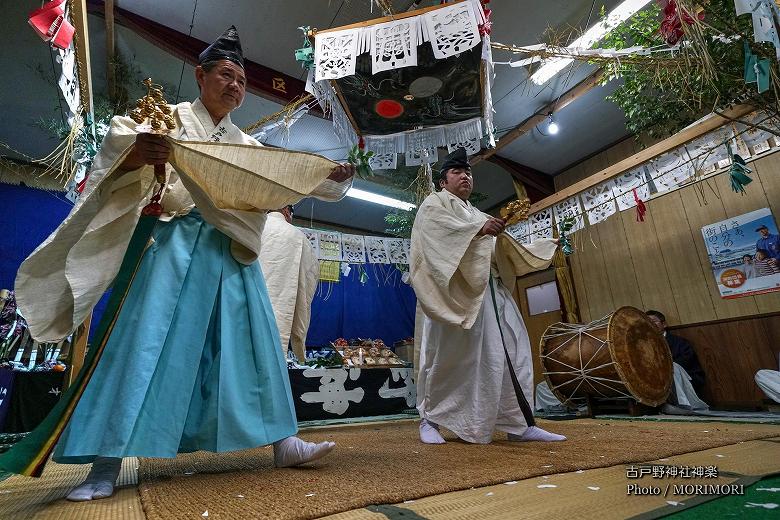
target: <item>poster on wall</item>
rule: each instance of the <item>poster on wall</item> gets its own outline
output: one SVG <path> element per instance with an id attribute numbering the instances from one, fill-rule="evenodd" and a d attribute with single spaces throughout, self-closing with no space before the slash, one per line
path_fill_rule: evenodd
<path id="1" fill-rule="evenodd" d="M 780 291 L 780 235 L 770 209 L 764 208 L 746 214 L 704 226 L 702 232 L 715 279 L 722 298 L 734 298 Z"/>

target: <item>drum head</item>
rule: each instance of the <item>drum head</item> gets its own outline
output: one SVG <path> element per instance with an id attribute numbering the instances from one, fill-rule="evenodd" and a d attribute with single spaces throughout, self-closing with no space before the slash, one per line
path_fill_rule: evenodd
<path id="1" fill-rule="evenodd" d="M 665 402 L 671 388 L 673 373 L 671 353 L 666 341 L 644 312 L 632 307 L 622 307 L 615 312 L 610 319 L 608 330 L 610 350 L 617 371 L 629 392 L 640 402 L 649 406 L 658 406 Z"/>

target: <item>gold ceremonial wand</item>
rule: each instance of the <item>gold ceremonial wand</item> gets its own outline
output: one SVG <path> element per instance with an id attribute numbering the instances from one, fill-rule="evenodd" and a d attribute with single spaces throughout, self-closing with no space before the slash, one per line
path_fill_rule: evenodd
<path id="1" fill-rule="evenodd" d="M 138 125 L 135 131 L 162 135 L 167 135 L 176 127 L 171 108 L 163 96 L 163 87 L 152 82 L 151 77 L 142 81 L 147 88 L 147 94 L 136 101 L 136 108 L 131 111 L 129 115 Z M 162 206 L 160 202 L 166 183 L 165 164 L 155 164 L 154 169 L 155 178 L 159 186 L 148 205 L 143 208 L 142 215 L 159 216 L 162 212 Z"/>
<path id="2" fill-rule="evenodd" d="M 505 222 L 506 228 L 517 223 L 528 219 L 531 204 L 529 199 L 525 198 L 510 202 L 500 210 L 500 216 Z"/>

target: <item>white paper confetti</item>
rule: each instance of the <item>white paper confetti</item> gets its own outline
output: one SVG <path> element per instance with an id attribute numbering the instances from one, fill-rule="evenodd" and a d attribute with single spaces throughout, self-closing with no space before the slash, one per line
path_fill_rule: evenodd
<path id="1" fill-rule="evenodd" d="M 756 488 L 757 491 L 763 491 L 776 492 L 780 492 L 780 488 Z"/>
<path id="2" fill-rule="evenodd" d="M 675 501 L 666 501 L 667 504 L 673 506 L 677 506 L 684 505 L 684 503 Z"/>
<path id="3" fill-rule="evenodd" d="M 237 498 L 242 498 L 242 499 L 246 497 L 243 495 L 237 495 Z"/>
<path id="4" fill-rule="evenodd" d="M 207 510 L 200 516 L 204 517 L 208 517 L 209 515 L 208 510 Z"/>
<path id="5" fill-rule="evenodd" d="M 587 486 L 588 489 L 593 491 L 597 491 L 600 490 L 600 487 L 596 486 Z"/>
<path id="6" fill-rule="evenodd" d="M 726 456 L 719 454 L 714 455 L 719 458 L 723 458 Z"/>
<path id="7" fill-rule="evenodd" d="M 305 495 L 307 497 L 311 497 L 316 495 L 316 493 L 309 493 Z"/>
<path id="8" fill-rule="evenodd" d="M 493 496 L 494 494 L 493 492 L 489 492 L 484 496 Z"/>
<path id="9" fill-rule="evenodd" d="M 770 509 L 770 510 L 778 508 L 778 504 L 774 503 L 767 503 L 765 504 L 748 502 L 748 503 L 744 506 L 749 508 L 754 507 L 758 507 L 766 509 Z"/>
<path id="10" fill-rule="evenodd" d="M 538 487 L 536 488 L 557 488 L 557 486 L 552 484 L 541 484 L 536 486 Z"/>
<path id="11" fill-rule="evenodd" d="M 575 473 L 579 474 L 584 473 L 584 470 L 577 470 Z"/>
<path id="12" fill-rule="evenodd" d="M 550 468 L 554 466 L 550 465 L 544 465 L 541 467 L 546 468 Z"/>
<path id="13" fill-rule="evenodd" d="M 406 504 L 415 502 L 415 500 L 404 500 L 406 501 L 402 502 Z"/>
<path id="14" fill-rule="evenodd" d="M 509 481 L 504 483 L 506 485 L 513 485 L 517 484 L 517 481 Z"/>

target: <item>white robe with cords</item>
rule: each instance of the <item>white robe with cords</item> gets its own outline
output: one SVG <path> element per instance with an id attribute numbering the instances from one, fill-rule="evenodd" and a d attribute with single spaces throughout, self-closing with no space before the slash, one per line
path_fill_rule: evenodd
<path id="1" fill-rule="evenodd" d="M 508 352 L 527 401 L 533 404 L 533 372 L 529 338 L 519 310 L 510 292 L 499 279 L 497 273 L 513 286 L 516 277 L 548 266 L 557 247 L 552 240 L 540 240 L 529 246 L 522 246 L 504 234 L 497 240 L 489 236 L 476 236 L 489 216 L 445 190 L 428 196 L 419 209 L 412 232 L 411 267 L 410 279 L 425 317 L 423 325 L 417 387 L 417 406 L 420 416 L 453 431 L 460 439 L 475 443 L 490 443 L 495 429 L 521 435 L 527 427 L 510 378 L 499 328 L 499 320 Z M 497 318 L 488 281 L 492 276 L 498 312 Z"/>
<path id="2" fill-rule="evenodd" d="M 319 265 L 307 237 L 298 229 L 287 221 L 280 212 L 272 212 L 268 214 L 261 238 L 261 246 L 259 258 L 281 338 L 282 349 L 285 356 L 290 343 L 295 354 L 302 363 L 305 358 L 305 341 L 311 317 L 311 304 L 315 294 L 319 278 Z"/>

